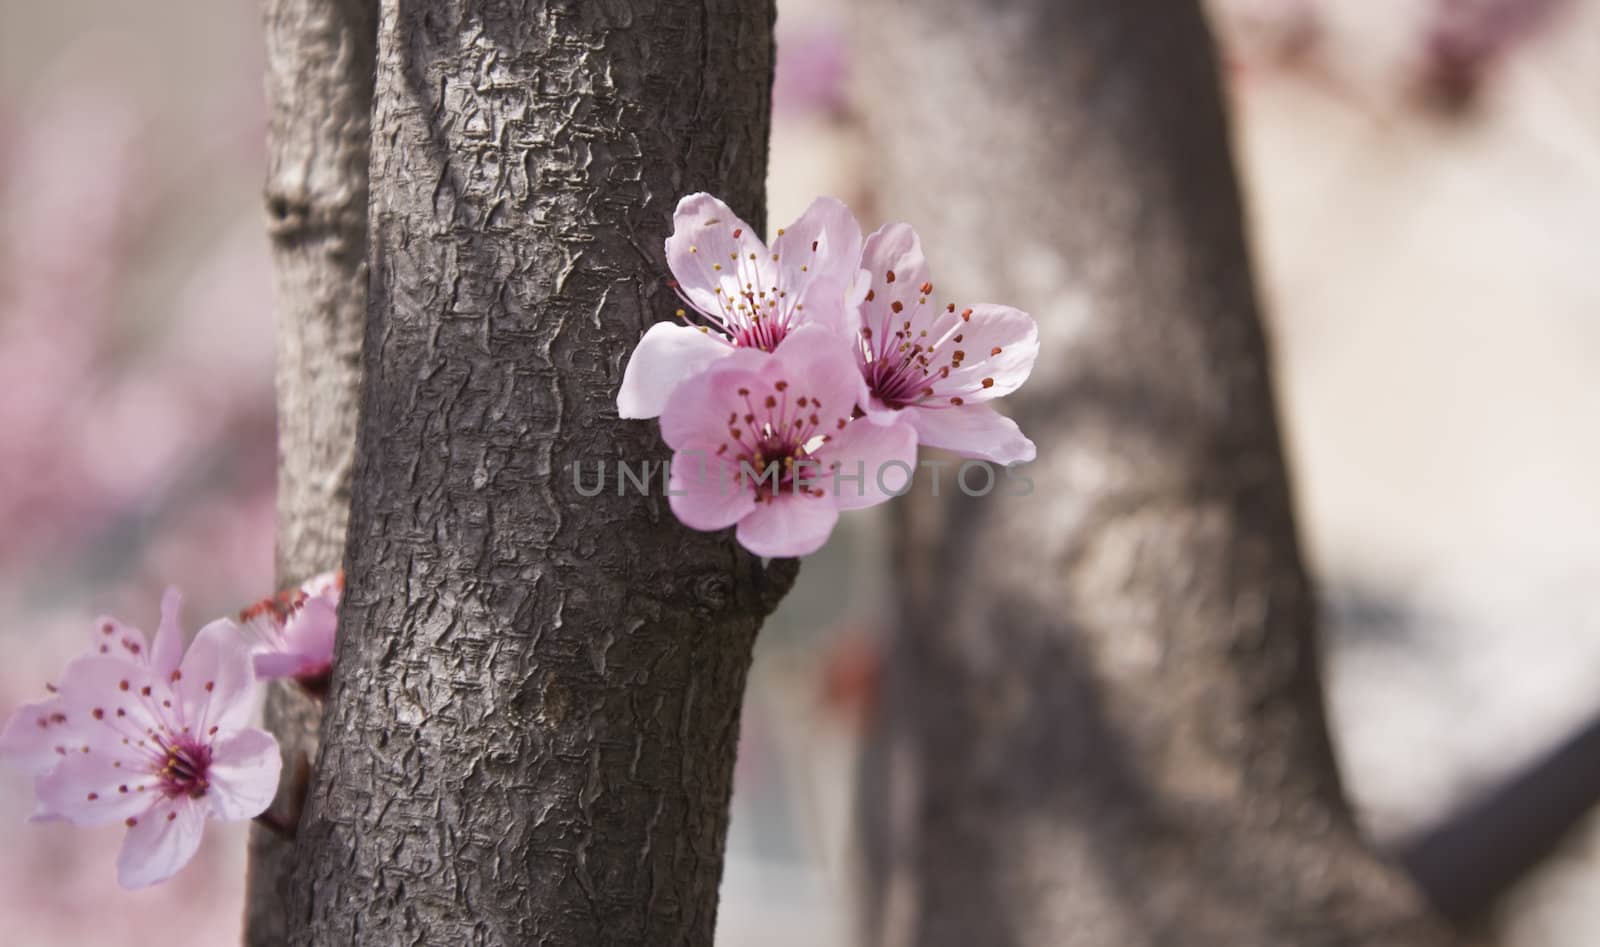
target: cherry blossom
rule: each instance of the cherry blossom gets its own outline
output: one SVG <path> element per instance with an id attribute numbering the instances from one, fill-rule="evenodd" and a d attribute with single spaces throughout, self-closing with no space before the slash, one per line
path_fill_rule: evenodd
<path id="1" fill-rule="evenodd" d="M 628 362 L 618 396 L 618 411 L 622 418 L 650 418 L 660 415 L 675 386 L 738 349 L 772 352 L 793 331 L 806 324 L 822 325 L 842 333 L 849 331 L 865 282 L 858 278 L 862 240 L 860 228 L 847 206 L 834 198 L 817 198 L 793 225 L 780 231 L 770 248 L 725 203 L 710 194 L 696 193 L 681 199 L 674 216 L 674 232 L 666 242 L 666 256 L 684 307 L 675 311 L 679 322 L 659 322 L 646 332 Z"/>
<path id="2" fill-rule="evenodd" d="M 206 819 L 236 820 L 254 817 L 267 809 L 276 790 L 280 767 L 278 746 L 271 734 L 249 727 L 256 703 L 248 646 L 233 623 L 223 619 L 204 626 L 185 653 L 178 623 L 179 595 L 170 589 L 163 600 L 161 624 L 150 652 L 111 648 L 73 661 L 67 668 L 51 705 L 62 719 L 38 729 L 52 733 L 57 763 L 36 776 L 37 819 L 62 819 L 81 826 L 122 822 L 128 829 L 118 860 L 118 882 L 129 889 L 161 882 L 186 865 L 199 847 Z M 109 637 L 136 641 L 134 630 L 115 625 Z"/>
<path id="3" fill-rule="evenodd" d="M 1038 352 L 1037 328 L 1031 316 L 1014 308 L 984 303 L 959 310 L 953 303 L 941 308 L 931 301 L 933 288 L 918 236 L 908 224 L 891 224 L 873 233 L 866 241 L 861 262 L 870 279 L 856 328 L 858 362 L 870 392 L 868 415 L 878 422 L 903 421 L 915 428 L 921 444 L 949 449 L 961 454 L 1004 464 L 1032 461 L 1036 448 L 1014 422 L 986 403 L 1016 390 L 1028 377 Z"/>
<path id="4" fill-rule="evenodd" d="M 343 587 L 343 571 L 319 574 L 297 588 L 259 602 L 240 613 L 239 622 L 255 638 L 254 671 L 258 679 L 294 678 L 310 689 L 320 692 L 332 667 L 339 603 Z"/>
<path id="5" fill-rule="evenodd" d="M 872 506 L 903 490 L 914 469 L 917 438 L 909 426 L 893 422 L 875 423 L 857 416 L 867 391 L 844 339 L 824 327 L 812 325 L 790 332 L 771 354 L 754 348 L 740 349 L 676 388 L 661 417 L 662 436 L 674 450 L 669 483 L 671 508 L 683 523 L 698 530 L 717 530 L 737 525 L 737 540 L 752 552 L 769 557 L 799 556 L 814 552 L 828 539 L 841 511 Z"/>

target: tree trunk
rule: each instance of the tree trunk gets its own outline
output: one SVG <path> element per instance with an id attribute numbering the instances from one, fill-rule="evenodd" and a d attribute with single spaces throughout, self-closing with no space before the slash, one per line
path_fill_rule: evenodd
<path id="1" fill-rule="evenodd" d="M 658 481 L 666 453 L 652 423 L 618 422 L 613 401 L 627 355 L 647 325 L 674 310 L 662 246 L 678 195 L 712 189 L 761 227 L 772 63 L 772 4 L 718 0 L 594 0 L 513 4 L 488 0 L 384 0 L 380 19 L 372 162 L 371 285 L 340 641 L 321 749 L 298 840 L 290 942 L 327 945 L 711 945 L 741 698 L 756 629 L 793 578 L 792 562 L 764 568 L 724 534 L 696 534 L 675 522 Z M 653 495 L 579 494 L 572 467 L 656 460 Z"/>
<path id="2" fill-rule="evenodd" d="M 902 614 L 887 660 L 886 693 L 862 775 L 867 864 L 866 941 L 875 945 L 1280 947 L 1449 944 L 1402 875 L 1368 854 L 1344 804 L 1324 719 L 1315 637 L 1316 606 L 1300 556 L 1211 45 L 1197 3 L 1160 0 L 872 0 L 861 27 L 867 124 L 875 136 L 888 209 L 922 229 L 939 284 L 961 300 L 1015 303 L 1039 317 L 1043 350 L 1032 383 L 1007 402 L 1040 449 L 1031 496 L 966 498 L 947 481 L 938 501 L 917 490 L 896 555 Z"/>
<path id="3" fill-rule="evenodd" d="M 279 427 L 277 573 L 280 588 L 341 564 L 354 458 L 361 343 L 366 307 L 367 164 L 376 40 L 376 0 L 268 0 L 264 16 L 268 57 L 269 163 L 266 202 L 273 249 L 279 329 L 277 381 Z M 251 833 L 245 940 L 252 947 L 277 947 L 287 941 L 286 912 L 294 845 L 256 826 Z M 285 774 L 295 773 L 303 756 L 314 756 L 321 708 L 296 687 L 279 684 L 269 689 L 265 720 L 284 748 Z M 289 812 L 298 804 L 292 775 L 276 803 L 277 811 Z"/>

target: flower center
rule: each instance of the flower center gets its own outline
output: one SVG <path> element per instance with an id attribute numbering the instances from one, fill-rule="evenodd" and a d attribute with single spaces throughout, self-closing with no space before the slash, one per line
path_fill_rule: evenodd
<path id="1" fill-rule="evenodd" d="M 781 254 L 770 250 L 754 235 L 734 226 L 731 233 L 737 249 L 729 251 L 726 260 L 718 259 L 698 245 L 691 245 L 689 251 L 701 268 L 701 275 L 713 285 L 715 310 L 709 310 L 694 302 L 673 279 L 668 284 L 688 308 L 677 309 L 675 315 L 686 324 L 722 335 L 735 347 L 747 347 L 772 352 L 791 329 L 802 321 L 804 305 L 792 298 L 784 284 L 783 272 L 776 267 Z M 810 251 L 815 254 L 819 246 L 814 240 Z"/>
<path id="2" fill-rule="evenodd" d="M 733 411 L 728 418 L 729 440 L 720 446 L 717 453 L 736 459 L 741 465 L 738 473 L 739 483 L 753 485 L 758 502 L 766 502 L 783 493 L 823 496 L 825 492 L 816 483 L 824 473 L 822 465 L 813 459 L 817 450 L 831 438 L 824 430 L 823 405 L 813 396 L 794 394 L 786 381 L 777 380 L 767 394 L 740 387 L 738 394 L 747 409 L 743 413 Z M 843 427 L 846 419 L 839 418 L 836 426 Z"/>
<path id="3" fill-rule="evenodd" d="M 864 325 L 859 332 L 857 352 L 870 392 L 889 407 L 963 405 L 964 398 L 951 392 L 972 387 L 966 382 L 955 388 L 945 381 L 962 368 L 968 353 L 962 348 L 973 309 L 969 308 L 957 313 L 955 305 L 947 303 L 942 312 L 928 303 L 933 284 L 924 281 L 915 296 L 909 318 L 902 300 L 890 301 L 877 325 Z M 987 377 L 980 382 L 982 388 L 992 387 L 995 380 Z M 876 297 L 876 290 L 869 290 L 865 301 L 872 304 Z M 887 285 L 896 282 L 891 270 L 884 275 Z M 1001 351 L 997 346 L 989 354 L 998 355 Z"/>
<path id="4" fill-rule="evenodd" d="M 788 327 L 783 320 L 775 318 L 762 318 L 758 313 L 750 323 L 740 327 L 732 334 L 732 342 L 735 347 L 754 348 L 769 352 L 774 351 L 788 333 Z"/>
<path id="5" fill-rule="evenodd" d="M 209 786 L 209 772 L 212 756 L 209 746 L 193 740 L 184 735 L 169 743 L 158 737 L 158 741 L 165 750 L 165 756 L 155 774 L 158 778 L 160 791 L 169 798 L 187 797 L 198 798 L 204 796 Z"/>
<path id="6" fill-rule="evenodd" d="M 796 464 L 807 461 L 810 457 L 804 446 L 782 438 L 766 438 L 758 444 L 748 462 L 753 470 L 758 503 L 770 500 L 774 495 L 786 492 L 794 493 L 797 488 L 796 474 L 798 469 L 808 480 L 813 479 L 821 472 L 817 469 L 796 468 Z"/>

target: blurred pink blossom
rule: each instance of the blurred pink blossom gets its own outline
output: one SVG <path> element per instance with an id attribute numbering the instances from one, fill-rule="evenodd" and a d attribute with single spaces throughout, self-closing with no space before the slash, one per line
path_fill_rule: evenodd
<path id="1" fill-rule="evenodd" d="M 68 91 L 38 110 L 38 120 L 16 126 L 7 160 L 11 185 L 0 192 L 0 370 L 11 382 L 13 395 L 0 403 L 0 424 L 8 431 L 0 450 L 0 562 L 25 552 L 33 559 L 67 549 L 76 537 L 104 529 L 170 491 L 185 488 L 193 470 L 217 457 L 239 459 L 238 441 L 261 469 L 238 467 L 257 491 L 271 490 L 271 387 L 273 327 L 264 237 L 225 239 L 195 265 L 169 325 L 131 335 L 124 291 L 138 249 L 132 240 L 167 205 L 149 198 L 138 149 L 141 118 L 113 92 Z"/>
<path id="2" fill-rule="evenodd" d="M 795 115 L 819 115 L 836 118 L 845 112 L 848 100 L 847 88 L 848 46 L 840 30 L 831 24 L 818 24 L 803 28 L 788 28 L 780 21 L 776 46 L 777 52 L 773 92 L 774 109 L 779 117 Z"/>

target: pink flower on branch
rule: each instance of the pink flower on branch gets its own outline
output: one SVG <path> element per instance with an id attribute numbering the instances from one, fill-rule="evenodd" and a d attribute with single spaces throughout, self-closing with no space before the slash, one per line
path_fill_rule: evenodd
<path id="1" fill-rule="evenodd" d="M 858 279 L 862 238 L 858 223 L 842 201 L 819 197 L 790 228 L 781 229 L 770 248 L 726 204 L 709 194 L 697 193 L 681 199 L 674 216 L 674 231 L 665 244 L 668 264 L 676 280 L 675 287 L 686 307 L 676 310 L 680 323 L 662 322 L 649 328 L 626 366 L 617 406 L 622 418 L 650 418 L 660 415 L 676 385 L 740 348 L 772 352 L 792 332 L 805 324 L 819 324 L 841 332 L 849 329 L 853 309 L 865 285 Z M 852 287 L 862 286 L 851 299 Z"/>
<path id="2" fill-rule="evenodd" d="M 867 393 L 843 339 L 823 326 L 810 326 L 791 332 L 772 354 L 752 348 L 737 351 L 675 388 L 660 419 L 663 437 L 674 450 L 669 481 L 671 507 L 680 520 L 694 529 L 717 530 L 736 525 L 739 542 L 758 556 L 798 557 L 816 551 L 828 538 L 841 511 L 872 506 L 904 490 L 915 468 L 916 438 L 910 427 L 893 421 L 880 425 L 855 416 Z"/>
<path id="3" fill-rule="evenodd" d="M 866 241 L 861 265 L 871 278 L 856 324 L 858 362 L 870 392 L 868 415 L 878 422 L 902 420 L 915 428 L 921 443 L 1004 465 L 1034 460 L 1036 447 L 1010 419 L 986 403 L 1016 390 L 1028 378 L 1038 352 L 1037 326 L 1029 315 L 1012 307 L 982 304 L 958 310 L 954 303 L 941 307 L 931 301 L 933 288 L 919 239 L 909 224 L 891 224 L 873 233 Z"/>
<path id="4" fill-rule="evenodd" d="M 1034 319 L 1017 309 L 995 305 L 940 309 L 929 300 L 933 288 L 916 233 L 903 223 L 882 228 L 863 244 L 857 224 L 843 203 L 822 197 L 768 249 L 720 200 L 698 193 L 680 201 L 666 250 L 679 293 L 690 310 L 677 310 L 685 325 L 659 324 L 648 331 L 628 362 L 617 403 L 623 418 L 661 417 L 662 435 L 674 452 L 669 481 L 673 511 L 684 524 L 706 531 L 736 526 L 740 543 L 762 556 L 804 556 L 824 544 L 842 510 L 877 504 L 910 485 L 918 442 L 1006 465 L 1032 460 L 1037 451 L 1016 425 L 986 402 L 1018 389 L 1030 373 L 1039 348 Z"/>
<path id="5" fill-rule="evenodd" d="M 30 725 L 48 735 L 58 762 L 36 777 L 37 819 L 61 819 L 84 826 L 122 822 L 129 829 L 118 858 L 118 880 L 127 889 L 163 882 L 187 863 L 198 849 L 206 819 L 239 820 L 253 817 L 266 810 L 276 791 L 280 767 L 279 749 L 272 735 L 249 727 L 256 701 L 249 649 L 232 622 L 220 620 L 203 627 L 185 653 L 178 623 L 179 596 L 174 588 L 162 600 L 162 622 L 150 649 L 114 648 L 74 660 L 68 667 L 51 705 L 60 718 L 41 728 L 24 707 L 6 729 L 7 738 Z M 108 637 L 139 644 L 137 631 L 115 626 Z M 7 739 L 7 755 L 31 757 Z"/>
<path id="6" fill-rule="evenodd" d="M 257 642 L 252 667 L 258 679 L 294 678 L 309 690 L 319 694 L 325 686 L 333 662 L 338 610 L 344 578 L 342 570 L 320 574 L 297 588 L 264 600 L 240 613 L 240 624 L 254 636 Z"/>

